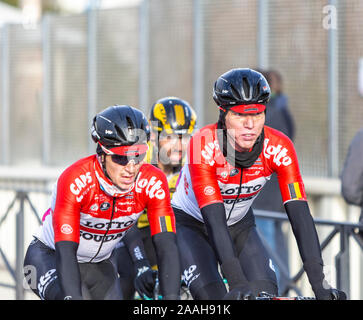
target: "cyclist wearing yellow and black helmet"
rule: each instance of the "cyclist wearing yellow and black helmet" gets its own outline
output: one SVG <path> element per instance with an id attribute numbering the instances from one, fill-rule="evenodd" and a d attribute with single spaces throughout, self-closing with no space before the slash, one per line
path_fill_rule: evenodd
<path id="1" fill-rule="evenodd" d="M 149 120 L 151 131 L 147 161 L 162 170 L 167 177 L 171 198 L 174 193 L 179 174 L 184 162 L 187 146 L 192 134 L 195 129 L 197 116 L 195 112 L 188 102 L 176 97 L 165 97 L 156 101 L 152 106 Z M 126 299 L 132 299 L 134 295 L 135 289 L 142 295 L 151 296 L 155 284 L 156 272 L 156 256 L 150 235 L 150 229 L 146 212 L 140 216 L 137 226 L 139 229 L 130 231 L 125 239 L 125 245 L 120 245 L 115 252 L 115 257 L 123 290 L 123 294 Z M 135 274 L 126 273 L 128 270 L 135 270 Z M 142 238 L 143 246 L 140 242 L 140 233 Z M 134 268 L 129 269 L 133 264 Z"/>

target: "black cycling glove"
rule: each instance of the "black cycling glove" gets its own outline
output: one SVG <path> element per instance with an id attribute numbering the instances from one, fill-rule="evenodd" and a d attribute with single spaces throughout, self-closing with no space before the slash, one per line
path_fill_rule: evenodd
<path id="1" fill-rule="evenodd" d="M 243 274 L 239 260 L 237 258 L 233 258 L 221 264 L 221 268 L 223 273 L 228 280 L 229 292 L 224 296 L 223 300 L 254 300 L 255 296 L 252 293 L 249 283 Z"/>
<path id="2" fill-rule="evenodd" d="M 136 290 L 140 296 L 139 297 L 152 299 L 154 295 L 154 289 L 157 283 L 157 275 L 158 275 L 157 271 L 153 270 L 150 265 L 148 261 L 146 259 L 138 261 L 134 263 L 136 274 L 134 281 L 134 285 Z"/>
<path id="3" fill-rule="evenodd" d="M 326 289 L 322 287 L 318 289 L 315 288 L 314 293 L 317 300 L 347 300 L 347 298 L 346 294 L 342 291 L 337 289 L 331 288 Z"/>

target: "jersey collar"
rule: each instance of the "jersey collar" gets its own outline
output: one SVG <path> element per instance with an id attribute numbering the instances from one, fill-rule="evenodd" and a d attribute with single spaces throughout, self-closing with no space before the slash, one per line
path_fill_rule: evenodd
<path id="1" fill-rule="evenodd" d="M 100 160 L 100 159 L 97 155 L 96 158 L 97 159 L 94 163 L 94 167 L 96 176 L 99 182 L 101 190 L 102 190 L 108 195 L 112 197 L 122 197 L 124 196 L 133 190 L 135 185 L 135 181 L 132 185 L 127 191 L 121 191 L 117 186 L 112 183 L 112 181 L 107 178 L 104 173 L 101 167 Z"/>

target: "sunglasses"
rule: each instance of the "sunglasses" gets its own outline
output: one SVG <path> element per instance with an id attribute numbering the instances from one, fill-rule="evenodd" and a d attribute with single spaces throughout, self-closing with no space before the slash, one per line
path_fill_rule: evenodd
<path id="1" fill-rule="evenodd" d="M 146 151 L 145 153 L 139 154 L 135 156 L 130 156 L 114 154 L 110 156 L 113 162 L 120 165 L 125 166 L 131 161 L 133 161 L 135 165 L 136 165 L 143 161 L 146 155 Z"/>

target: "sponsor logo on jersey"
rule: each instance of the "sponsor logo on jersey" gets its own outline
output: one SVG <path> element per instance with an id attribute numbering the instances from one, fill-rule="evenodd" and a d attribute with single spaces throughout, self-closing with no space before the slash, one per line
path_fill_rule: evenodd
<path id="1" fill-rule="evenodd" d="M 213 156 L 214 150 L 219 150 L 219 144 L 217 140 L 213 140 L 215 141 L 206 144 L 201 152 L 202 157 L 203 157 L 210 166 L 213 166 L 215 163 Z"/>
<path id="2" fill-rule="evenodd" d="M 106 235 L 89 233 L 82 230 L 80 230 L 80 236 L 85 240 L 92 240 L 96 242 L 107 242 L 115 240 L 119 240 L 118 241 L 124 236 L 125 232 L 121 232 L 116 234 Z"/>
<path id="3" fill-rule="evenodd" d="M 224 179 L 226 179 L 228 176 L 228 172 L 224 171 L 221 173 L 221 177 Z"/>
<path id="4" fill-rule="evenodd" d="M 141 178 L 142 173 L 140 173 L 137 179 L 135 191 L 139 193 L 141 193 L 143 188 L 148 196 L 151 199 L 155 197 L 160 200 L 164 199 L 166 194 L 165 195 L 165 191 L 162 187 L 162 181 L 157 179 L 158 178 L 154 176 L 150 178 L 150 180 L 145 178 Z"/>
<path id="5" fill-rule="evenodd" d="M 259 175 L 261 171 L 259 170 L 256 171 L 252 173 L 248 172 L 247 171 L 246 176 L 255 176 Z"/>
<path id="6" fill-rule="evenodd" d="M 72 234 L 73 232 L 73 228 L 68 224 L 63 224 L 61 227 L 61 232 L 64 234 Z"/>
<path id="7" fill-rule="evenodd" d="M 239 173 L 239 169 L 235 168 L 233 168 L 230 172 L 230 177 L 232 177 L 238 174 Z"/>
<path id="8" fill-rule="evenodd" d="M 186 194 L 188 195 L 189 191 L 189 184 L 187 180 L 186 175 L 184 175 L 184 189 Z"/>
<path id="9" fill-rule="evenodd" d="M 108 210 L 111 206 L 111 204 L 107 202 L 103 202 L 100 206 L 100 210 L 103 211 L 104 211 Z"/>
<path id="10" fill-rule="evenodd" d="M 206 186 L 204 189 L 204 194 L 208 196 L 210 196 L 214 194 L 215 192 L 215 188 L 211 186 Z"/>
<path id="11" fill-rule="evenodd" d="M 287 156 L 288 151 L 289 150 L 284 147 L 283 148 L 280 144 L 276 146 L 269 145 L 269 143 L 270 139 L 266 138 L 265 137 L 264 143 L 264 147 L 263 151 L 264 155 L 267 159 L 270 159 L 273 155 L 273 162 L 278 166 L 282 165 L 286 166 L 291 165 L 292 161 L 291 157 Z"/>
<path id="12" fill-rule="evenodd" d="M 242 194 L 247 194 L 256 192 L 260 190 L 263 186 L 262 184 L 257 184 L 255 185 L 240 185 L 242 186 L 237 185 L 237 186 L 226 189 L 221 189 L 221 194 L 224 195 L 234 195 L 239 193 Z"/>
<path id="13" fill-rule="evenodd" d="M 82 223 L 82 226 L 93 229 L 102 230 L 110 229 L 112 227 L 116 229 L 121 229 L 129 227 L 134 223 L 134 220 L 130 220 L 126 221 L 121 221 L 103 222 L 93 223 L 92 221 L 88 221 L 84 223 Z"/>
<path id="14" fill-rule="evenodd" d="M 90 208 L 91 211 L 97 211 L 98 209 L 98 205 L 97 204 L 93 204 Z"/>
<path id="15" fill-rule="evenodd" d="M 88 184 L 92 182 L 92 179 L 90 171 L 85 174 L 83 174 L 76 178 L 72 184 L 70 186 L 70 190 L 74 195 L 78 196 L 81 192 L 86 186 Z"/>
<path id="16" fill-rule="evenodd" d="M 235 203 L 236 204 L 246 201 L 248 201 L 254 198 L 255 197 L 257 196 L 255 195 L 252 196 L 243 198 L 233 199 L 223 199 L 224 204 L 229 204 L 227 205 Z"/>

